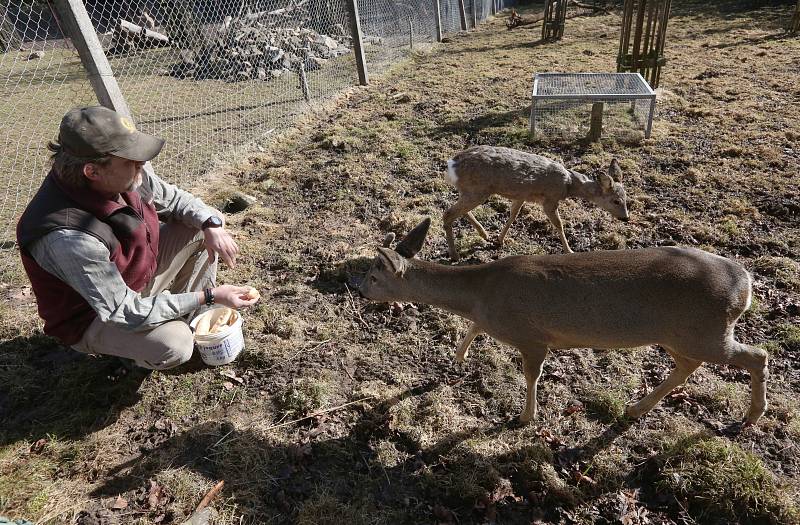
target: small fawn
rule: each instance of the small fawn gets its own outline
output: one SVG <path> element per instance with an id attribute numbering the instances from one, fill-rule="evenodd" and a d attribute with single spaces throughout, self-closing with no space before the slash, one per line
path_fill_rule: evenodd
<path id="1" fill-rule="evenodd" d="M 537 414 L 536 391 L 544 360 L 550 350 L 579 347 L 624 348 L 660 344 L 677 363 L 668 377 L 647 395 L 625 409 L 628 417 L 638 417 L 648 412 L 704 362 L 735 365 L 751 372 L 751 403 L 745 422 L 754 425 L 766 410 L 767 354 L 765 350 L 735 341 L 734 325 L 751 303 L 751 277 L 741 265 L 729 259 L 689 247 L 668 247 L 536 256 L 512 256 L 485 264 L 466 266 L 442 265 L 413 258 L 423 245 L 431 220 L 426 218 L 392 250 L 382 246 L 358 291 L 369 300 L 415 302 L 437 306 L 473 321 L 455 356 L 462 362 L 473 339 L 482 332 L 521 351 L 528 396 L 520 420 L 527 423 Z"/>
<path id="2" fill-rule="evenodd" d="M 448 163 L 447 178 L 459 192 L 459 200 L 444 213 L 443 219 L 451 260 L 457 261 L 459 256 L 455 246 L 453 231 L 453 221 L 465 215 L 483 239 L 488 241 L 488 236 L 484 228 L 474 217 L 471 210 L 482 204 L 492 195 L 496 194 L 513 200 L 510 216 L 499 236 L 498 244 L 502 246 L 508 230 L 526 201 L 538 202 L 552 224 L 556 227 L 565 252 L 572 252 L 564 233 L 563 224 L 557 208 L 561 200 L 571 197 L 583 198 L 608 211 L 611 215 L 624 221 L 629 220 L 625 191 L 621 183 L 622 172 L 616 159 L 612 160 L 607 173 L 601 174 L 596 181 L 542 156 L 502 147 L 484 146 L 473 146 L 456 154 Z"/>

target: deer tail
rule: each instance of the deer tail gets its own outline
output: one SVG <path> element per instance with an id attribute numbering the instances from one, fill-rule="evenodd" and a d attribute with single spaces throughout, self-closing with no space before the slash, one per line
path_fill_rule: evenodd
<path id="1" fill-rule="evenodd" d="M 456 162 L 453 158 L 447 161 L 447 179 L 451 184 L 455 186 L 458 181 L 458 177 L 456 171 Z"/>

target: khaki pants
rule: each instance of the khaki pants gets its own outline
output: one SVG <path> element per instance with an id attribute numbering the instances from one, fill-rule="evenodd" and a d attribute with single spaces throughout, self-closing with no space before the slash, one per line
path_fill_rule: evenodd
<path id="1" fill-rule="evenodd" d="M 194 346 L 193 335 L 186 321 L 182 318 L 166 322 L 151 330 L 134 332 L 103 322 L 96 318 L 88 328 L 79 342 L 72 348 L 84 353 L 112 355 L 134 360 L 137 366 L 149 369 L 164 370 L 180 365 L 191 358 Z M 166 291 L 174 294 L 196 291 L 215 286 L 217 265 L 216 258 L 210 260 L 204 246 L 202 232 L 179 223 L 169 223 L 161 225 L 157 271 L 153 279 L 142 292 L 143 298 Z"/>

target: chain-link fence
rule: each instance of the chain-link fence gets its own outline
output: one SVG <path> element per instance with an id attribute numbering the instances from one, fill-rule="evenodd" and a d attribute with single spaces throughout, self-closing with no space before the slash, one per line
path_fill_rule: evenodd
<path id="1" fill-rule="evenodd" d="M 138 128 L 167 139 L 166 147 L 153 163 L 155 171 L 169 182 L 183 184 L 195 182 L 213 163 L 287 126 L 311 104 L 329 99 L 346 87 L 358 83 L 349 0 L 86 0 L 84 5 L 92 38 L 96 38 Z M 0 168 L 5 175 L 0 181 L 0 283 L 12 281 L 19 275 L 14 233 L 16 221 L 48 170 L 47 141 L 55 139 L 60 118 L 72 107 L 97 104 L 98 98 L 87 78 L 92 69 L 82 62 L 78 52 L 80 35 L 70 34 L 66 0 L 0 0 L 0 81 L 3 85 L 0 106 Z M 417 46 L 437 41 L 436 0 L 356 0 L 368 73 L 377 74 Z M 468 29 L 473 25 L 472 9 L 479 21 L 490 17 L 493 9 L 507 8 L 513 0 L 464 0 Z M 461 30 L 460 0 L 439 0 L 443 35 Z"/>

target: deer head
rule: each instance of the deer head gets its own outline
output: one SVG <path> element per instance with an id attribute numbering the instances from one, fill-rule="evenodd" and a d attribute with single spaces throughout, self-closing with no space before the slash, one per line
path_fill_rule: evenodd
<path id="1" fill-rule="evenodd" d="M 626 193 L 621 183 L 622 179 L 622 171 L 617 160 L 613 158 L 607 173 L 601 173 L 597 180 L 597 190 L 594 192 L 592 200 L 596 205 L 610 213 L 613 216 L 624 221 L 629 221 L 629 216 L 626 201 Z"/>
<path id="2" fill-rule="evenodd" d="M 430 226 L 430 218 L 426 218 L 414 228 L 392 249 L 385 247 L 379 247 L 377 255 L 359 288 L 359 293 L 370 300 L 386 302 L 397 300 L 403 286 L 405 273 L 411 264 L 408 260 L 415 256 L 422 248 Z"/>

